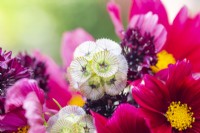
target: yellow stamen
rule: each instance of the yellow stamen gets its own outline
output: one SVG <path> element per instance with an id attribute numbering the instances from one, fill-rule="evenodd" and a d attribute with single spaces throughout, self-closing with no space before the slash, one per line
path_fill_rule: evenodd
<path id="1" fill-rule="evenodd" d="M 25 126 L 23 127 L 19 127 L 17 132 L 16 133 L 28 133 L 29 127 L 30 126 Z M 14 133 L 16 132 L 12 132 Z"/>
<path id="2" fill-rule="evenodd" d="M 82 107 L 84 106 L 85 102 L 85 101 L 81 95 L 77 94 L 76 94 L 74 95 L 73 95 L 68 104 L 71 105 L 76 105 Z"/>
<path id="3" fill-rule="evenodd" d="M 167 119 L 170 123 L 172 127 L 180 131 L 185 130 L 188 128 L 192 128 L 192 123 L 194 123 L 195 119 L 195 117 L 193 117 L 193 112 L 191 111 L 191 107 L 188 107 L 187 104 L 181 104 L 181 102 L 179 101 L 177 102 L 172 102 L 168 108 L 168 109 L 165 115 Z"/>
<path id="4" fill-rule="evenodd" d="M 155 73 L 163 69 L 167 68 L 169 64 L 175 64 L 176 62 L 176 61 L 172 54 L 168 53 L 168 52 L 164 50 L 160 52 L 157 54 L 158 61 L 156 65 L 155 66 L 151 66 L 152 71 Z"/>
<path id="5" fill-rule="evenodd" d="M 52 98 L 52 99 L 59 108 L 60 109 L 62 109 L 62 107 L 56 99 Z"/>

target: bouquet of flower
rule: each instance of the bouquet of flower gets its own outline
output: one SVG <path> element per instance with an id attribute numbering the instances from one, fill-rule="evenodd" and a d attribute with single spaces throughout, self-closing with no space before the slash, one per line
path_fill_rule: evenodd
<path id="1" fill-rule="evenodd" d="M 200 14 L 193 18 L 189 17 L 187 8 L 183 7 L 179 12 L 172 23 L 169 23 L 166 11 L 160 0 L 132 0 L 128 26 L 124 29 L 121 22 L 119 6 L 113 2 L 107 3 L 107 9 L 115 28 L 115 31 L 121 42 L 114 41 L 107 38 L 95 39 L 88 33 L 80 28 L 65 33 L 63 39 L 61 51 L 64 66 L 59 66 L 49 57 L 37 51 L 31 54 L 22 52 L 13 57 L 11 52 L 7 52 L 0 48 L 0 132 L 31 133 L 139 133 L 172 133 L 177 132 L 200 133 L 200 62 L 198 56 L 200 52 Z"/>

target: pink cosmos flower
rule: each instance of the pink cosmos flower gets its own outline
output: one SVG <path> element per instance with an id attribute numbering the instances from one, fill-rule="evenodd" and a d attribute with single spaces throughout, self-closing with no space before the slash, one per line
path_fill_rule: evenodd
<path id="1" fill-rule="evenodd" d="M 170 22 L 169 24 L 167 13 L 165 8 L 160 0 L 132 0 L 132 3 L 129 14 L 129 26 L 132 25 L 132 19 L 137 16 L 146 14 L 149 12 L 151 12 L 158 17 L 157 22 L 163 25 L 167 31 L 168 32 L 166 41 L 162 50 L 166 50 L 169 53 L 173 54 L 176 60 L 181 60 L 185 58 L 189 59 L 191 63 L 193 66 L 193 71 L 195 72 L 199 72 L 200 70 L 200 64 L 198 58 L 200 51 L 200 46 L 199 48 L 200 42 L 199 34 L 200 32 L 200 19 L 199 14 L 197 15 L 193 18 L 189 17 L 188 9 L 185 7 L 182 8 L 177 15 L 174 20 L 172 24 Z M 121 20 L 120 15 L 120 11 L 118 5 L 114 4 L 116 3 L 108 3 L 108 11 L 111 17 L 113 23 L 115 27 L 116 34 L 122 39 L 125 37 L 124 31 Z M 154 27 L 155 23 L 155 21 L 149 21 L 147 22 L 149 27 Z M 163 40 L 160 36 L 159 39 Z M 158 44 L 162 46 L 164 44 Z M 154 19 L 151 16 L 152 20 Z"/>
<path id="2" fill-rule="evenodd" d="M 148 124 L 153 132 L 158 133 L 172 133 L 176 132 L 195 133 L 200 132 L 200 105 L 199 107 L 200 101 L 200 79 L 194 79 L 192 75 L 192 68 L 188 61 L 184 60 L 185 61 L 178 62 L 174 65 L 169 65 L 169 68 L 162 70 L 155 76 L 151 76 L 147 75 L 143 77 L 142 81 L 138 84 L 133 86 L 132 92 L 134 98 L 141 108 L 143 115 L 147 118 Z"/>
<path id="3" fill-rule="evenodd" d="M 150 133 L 150 131 L 146 124 L 145 120 L 141 117 L 138 109 L 131 105 L 127 104 L 121 104 L 116 110 L 111 118 L 108 119 L 104 117 L 97 113 L 93 112 L 92 112 L 94 120 L 94 123 L 96 127 L 98 133 Z"/>
<path id="4" fill-rule="evenodd" d="M 5 104 L 5 114 L 0 116 L 0 131 L 5 131 L 9 132 L 18 131 L 28 131 L 32 133 L 38 132 L 43 133 L 45 132 L 45 128 L 44 123 L 45 122 L 44 115 L 44 111 L 45 111 L 43 107 L 44 101 L 45 99 L 43 90 L 39 88 L 36 81 L 31 79 L 24 79 L 17 81 L 14 85 L 9 88 L 7 92 Z"/>

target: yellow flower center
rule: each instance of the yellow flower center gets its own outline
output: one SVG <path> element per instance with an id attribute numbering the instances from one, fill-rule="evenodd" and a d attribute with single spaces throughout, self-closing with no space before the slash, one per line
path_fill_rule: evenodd
<path id="1" fill-rule="evenodd" d="M 155 73 L 163 69 L 167 68 L 169 64 L 175 64 L 176 62 L 176 61 L 172 54 L 170 54 L 166 51 L 164 50 L 160 52 L 157 54 L 158 61 L 156 65 L 155 66 L 151 66 L 152 71 Z"/>
<path id="2" fill-rule="evenodd" d="M 28 133 L 29 127 L 30 126 L 23 126 L 25 127 L 20 127 L 16 130 L 18 130 L 16 133 Z M 12 132 L 14 133 L 16 132 Z"/>
<path id="3" fill-rule="evenodd" d="M 68 104 L 71 105 L 76 105 L 82 107 L 85 105 L 85 101 L 82 96 L 78 94 L 74 94 L 70 100 Z"/>
<path id="4" fill-rule="evenodd" d="M 195 120 L 195 118 L 193 116 L 193 112 L 191 112 L 191 107 L 188 107 L 187 104 L 181 104 L 181 102 L 179 101 L 177 102 L 172 102 L 168 108 L 168 109 L 165 115 L 167 119 L 170 123 L 172 127 L 180 131 L 184 130 L 188 128 L 192 128 L 192 124 Z"/>

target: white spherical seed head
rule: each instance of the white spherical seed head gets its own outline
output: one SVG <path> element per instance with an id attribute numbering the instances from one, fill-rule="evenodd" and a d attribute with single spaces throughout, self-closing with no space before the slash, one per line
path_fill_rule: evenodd
<path id="1" fill-rule="evenodd" d="M 49 118 L 47 124 L 47 128 L 46 128 L 48 133 L 50 133 L 51 130 L 53 126 L 57 121 L 59 117 L 58 113 Z"/>
<path id="2" fill-rule="evenodd" d="M 85 133 L 85 130 L 83 124 L 80 124 L 80 120 L 81 122 L 84 116 L 85 118 L 86 113 L 85 112 L 81 107 L 75 106 L 67 106 L 63 108 L 57 113 L 57 114 L 51 117 L 50 118 L 47 123 L 47 131 L 51 133 L 69 133 L 79 132 L 80 133 Z"/>
<path id="3" fill-rule="evenodd" d="M 71 115 L 75 116 L 77 119 L 76 118 L 77 122 L 79 118 L 80 120 L 82 116 L 85 115 L 85 112 L 81 107 L 73 105 L 71 106 L 67 106 L 63 108 L 59 111 L 59 117 L 66 117 L 66 118 L 70 116 L 71 118 Z"/>
<path id="4" fill-rule="evenodd" d="M 112 53 L 112 54 L 119 55 L 122 53 L 122 49 L 119 44 L 114 41 L 113 41 L 109 39 L 98 39 L 96 42 L 96 43 L 99 48 L 98 50 L 101 51 L 108 51 Z"/>
<path id="5" fill-rule="evenodd" d="M 119 72 L 117 72 L 114 76 L 107 78 L 104 79 L 105 83 L 104 85 L 106 94 L 108 94 L 112 96 L 118 95 L 121 91 L 125 89 L 127 82 L 127 75 L 123 73 Z"/>
<path id="6" fill-rule="evenodd" d="M 102 85 L 101 86 L 101 82 L 102 82 L 100 77 L 96 76 L 92 76 L 94 77 L 91 77 L 88 81 L 84 83 L 80 86 L 80 90 L 81 94 L 85 96 L 87 99 L 96 100 L 101 98 L 102 96 L 103 98 L 104 93 L 104 89 Z"/>
<path id="7" fill-rule="evenodd" d="M 127 75 L 128 69 L 128 64 L 126 59 L 123 55 L 119 55 L 118 57 L 119 63 L 118 72 L 120 72 L 124 74 L 125 75 Z"/>
<path id="8" fill-rule="evenodd" d="M 113 75 L 118 71 L 119 61 L 116 55 L 115 55 L 108 51 L 103 51 L 96 53 L 93 57 L 92 64 L 92 68 L 97 75 L 101 77 L 109 77 Z"/>
<path id="9" fill-rule="evenodd" d="M 95 42 L 91 41 L 87 41 L 82 43 L 75 49 L 74 54 L 74 58 L 80 57 L 84 57 L 88 60 L 91 60 L 93 56 L 93 55 L 98 47 L 97 46 Z"/>
<path id="10" fill-rule="evenodd" d="M 88 61 L 83 57 L 79 57 L 75 59 L 71 62 L 69 70 L 70 77 L 74 80 L 73 81 L 77 82 L 78 84 L 81 83 L 85 82 L 89 77 L 90 79 L 91 74 L 90 65 Z"/>
<path id="11" fill-rule="evenodd" d="M 83 126 L 85 130 L 85 133 L 95 133 L 96 130 L 94 125 L 92 116 L 88 115 L 86 115 L 83 117 L 82 118 L 80 121 L 80 122 Z"/>
<path id="12" fill-rule="evenodd" d="M 67 73 L 67 80 L 68 80 L 70 85 L 70 89 L 75 90 L 73 89 L 78 90 L 78 87 L 81 85 L 73 79 L 70 72 L 70 68 L 68 68 Z"/>

